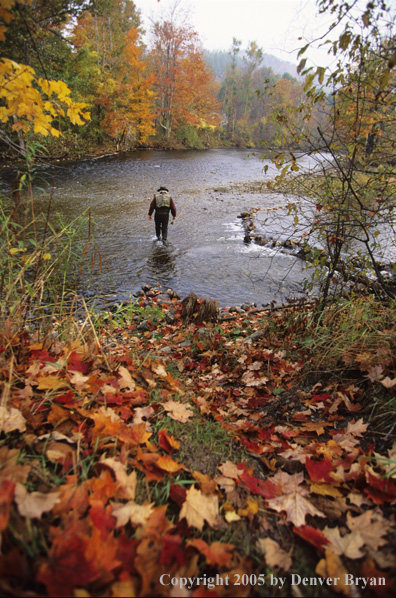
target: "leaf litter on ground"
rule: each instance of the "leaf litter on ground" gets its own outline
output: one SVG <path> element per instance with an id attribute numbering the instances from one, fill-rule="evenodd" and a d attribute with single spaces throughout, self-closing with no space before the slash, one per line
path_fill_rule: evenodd
<path id="1" fill-rule="evenodd" d="M 2 400 L 0 407 L 0 591 L 7 596 L 290 596 L 394 596 L 396 559 L 395 549 L 396 445 L 388 433 L 384 442 L 370 428 L 362 400 L 362 386 L 346 376 L 308 383 L 304 375 L 309 352 L 288 338 L 286 344 L 266 328 L 266 317 L 281 324 L 286 312 L 273 310 L 271 315 L 247 311 L 220 322 L 182 321 L 182 302 L 172 300 L 173 317 L 139 328 L 134 320 L 121 327 L 105 325 L 88 341 L 79 336 L 71 341 L 48 337 L 43 343 L 27 332 L 10 342 L 3 338 L 1 353 Z M 393 362 L 388 361 L 381 367 L 360 363 L 362 380 L 369 390 L 380 383 L 391 399 L 395 392 Z M 283 587 L 271 585 L 271 580 L 284 578 Z M 176 587 L 179 579 L 189 580 L 187 588 Z"/>

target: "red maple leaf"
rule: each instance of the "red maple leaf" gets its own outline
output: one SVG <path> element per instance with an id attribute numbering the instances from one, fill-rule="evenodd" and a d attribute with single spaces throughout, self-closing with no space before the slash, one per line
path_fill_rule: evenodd
<path id="1" fill-rule="evenodd" d="M 328 544 L 330 544 L 330 540 L 324 536 L 322 531 L 314 528 L 309 525 L 299 526 L 299 528 L 293 526 L 293 532 L 320 550 L 324 550 L 324 547 Z"/>
<path id="2" fill-rule="evenodd" d="M 55 539 L 50 552 L 50 559 L 42 565 L 37 576 L 37 580 L 45 585 L 49 595 L 56 596 L 60 598 L 72 596 L 75 587 L 84 587 L 98 577 L 99 573 L 94 562 L 89 562 L 86 557 L 86 551 L 88 546 L 88 542 L 86 538 L 78 534 L 64 535 L 60 533 Z"/>
<path id="3" fill-rule="evenodd" d="M 251 492 L 256 495 L 260 495 L 267 499 L 275 498 L 281 494 L 281 492 L 278 487 L 273 484 L 269 479 L 264 481 L 257 478 L 245 472 L 240 476 L 240 479 Z"/>
<path id="4" fill-rule="evenodd" d="M 330 460 L 325 458 L 319 461 L 315 461 L 308 457 L 307 456 L 305 464 L 310 477 L 313 482 L 319 482 L 334 483 L 334 479 L 329 475 L 333 470 L 333 465 Z"/>
<path id="5" fill-rule="evenodd" d="M 370 473 L 368 476 L 368 487 L 363 491 L 377 504 L 381 504 L 385 502 L 392 502 L 396 501 L 396 485 L 394 481 L 389 479 L 384 479 L 378 478 Z"/>
<path id="6" fill-rule="evenodd" d="M 183 545 L 181 536 L 177 535 L 164 535 L 162 539 L 164 546 L 159 560 L 160 564 L 167 566 L 171 565 L 176 559 L 179 567 L 183 567 L 187 561 L 187 553 L 186 549 Z"/>

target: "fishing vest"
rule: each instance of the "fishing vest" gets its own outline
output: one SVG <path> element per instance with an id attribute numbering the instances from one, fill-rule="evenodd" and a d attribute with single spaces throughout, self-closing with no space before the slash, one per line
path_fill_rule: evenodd
<path id="1" fill-rule="evenodd" d="M 170 209 L 171 203 L 171 196 L 167 193 L 157 193 L 155 196 L 156 203 L 156 207 L 157 209 L 164 208 Z"/>

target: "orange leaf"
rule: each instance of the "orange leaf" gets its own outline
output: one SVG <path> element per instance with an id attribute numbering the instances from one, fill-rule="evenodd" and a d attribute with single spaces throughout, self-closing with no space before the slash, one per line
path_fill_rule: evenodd
<path id="1" fill-rule="evenodd" d="M 170 435 L 168 435 L 165 429 L 163 429 L 159 431 L 158 436 L 158 443 L 166 452 L 171 453 L 173 449 L 178 450 L 179 450 L 180 446 L 180 442 Z"/>
<path id="2" fill-rule="evenodd" d="M 216 565 L 229 567 L 233 555 L 234 545 L 219 542 L 215 542 L 209 545 L 201 539 L 192 539 L 187 542 L 187 544 L 193 546 L 206 557 L 207 565 Z"/>
<path id="3" fill-rule="evenodd" d="M 217 484 L 215 480 L 211 478 L 206 474 L 203 474 L 197 471 L 193 471 L 193 477 L 199 484 L 200 489 L 207 495 L 215 493 L 217 489 Z"/>
<path id="4" fill-rule="evenodd" d="M 69 387 L 69 383 L 65 380 L 52 376 L 37 376 L 38 388 L 40 390 L 54 390 L 65 387 Z"/>
<path id="5" fill-rule="evenodd" d="M 329 550 L 326 550 L 324 558 L 320 560 L 316 568 L 315 572 L 323 578 L 338 578 L 338 584 L 337 582 L 338 591 L 346 596 L 350 596 L 355 587 L 354 585 L 347 585 L 344 581 L 348 579 L 348 573 L 341 560 L 339 557 Z"/>
<path id="6" fill-rule="evenodd" d="M 159 456 L 157 462 L 156 461 L 156 466 L 165 471 L 169 473 L 175 473 L 181 471 L 185 469 L 185 466 L 176 462 L 168 455 L 164 456 Z"/>

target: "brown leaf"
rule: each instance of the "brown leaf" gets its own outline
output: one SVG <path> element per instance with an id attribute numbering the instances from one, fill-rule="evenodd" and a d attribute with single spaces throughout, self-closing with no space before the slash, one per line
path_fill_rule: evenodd
<path id="1" fill-rule="evenodd" d="M 373 510 L 366 510 L 363 514 L 356 517 L 351 516 L 350 512 L 347 513 L 347 525 L 351 532 L 358 532 L 362 538 L 365 545 L 375 550 L 389 542 L 383 537 L 390 531 L 392 530 L 392 525 L 380 516 L 374 514 Z M 375 521 L 372 521 L 374 517 Z"/>
<path id="2" fill-rule="evenodd" d="M 165 366 L 161 363 L 159 363 L 153 362 L 151 366 L 152 371 L 159 376 L 165 378 L 167 377 L 167 373 L 165 369 Z"/>
<path id="3" fill-rule="evenodd" d="M 380 383 L 386 388 L 389 389 L 395 386 L 396 384 L 396 378 L 392 379 L 391 380 L 389 376 L 387 376 L 381 380 L 380 379 Z"/>
<path id="4" fill-rule="evenodd" d="M 285 511 L 287 516 L 288 521 L 291 521 L 297 528 L 305 524 L 306 515 L 325 517 L 325 515 L 310 503 L 305 497 L 298 493 L 292 493 L 274 498 L 267 501 L 268 506 L 275 511 L 280 512 Z"/>
<path id="5" fill-rule="evenodd" d="M 229 461 L 226 461 L 225 463 L 217 467 L 220 470 L 224 477 L 235 479 L 235 480 L 239 478 L 239 477 L 242 472 L 235 464 Z"/>
<path id="6" fill-rule="evenodd" d="M 26 421 L 22 414 L 18 409 L 12 408 L 8 409 L 4 406 L 0 406 L 0 432 L 2 431 L 6 434 L 16 430 L 23 433 L 26 429 Z"/>
<path id="7" fill-rule="evenodd" d="M 354 436 L 361 436 L 366 433 L 368 425 L 363 423 L 363 419 L 361 418 L 358 422 L 354 423 L 355 422 L 349 422 L 348 425 L 347 430 L 347 434 L 351 434 Z"/>
<path id="8" fill-rule="evenodd" d="M 126 388 L 131 392 L 135 391 L 136 387 L 136 384 L 129 371 L 124 366 L 120 366 L 118 371 L 120 375 L 120 379 L 118 381 L 119 387 L 122 389 Z"/>
<path id="9" fill-rule="evenodd" d="M 170 417 L 176 421 L 178 421 L 182 423 L 186 423 L 194 414 L 190 407 L 178 402 L 172 401 L 174 400 L 170 400 L 164 403 L 161 403 L 168 415 Z"/>
<path id="10" fill-rule="evenodd" d="M 280 547 L 279 544 L 270 538 L 262 538 L 257 541 L 257 546 L 261 552 L 263 552 L 265 556 L 265 560 L 268 566 L 274 569 L 280 569 L 286 572 L 289 570 L 292 564 L 292 560 L 289 554 Z"/>
<path id="11" fill-rule="evenodd" d="M 123 527 L 130 521 L 134 526 L 145 525 L 147 522 L 154 509 L 154 503 L 142 505 L 137 504 L 133 501 L 129 501 L 128 503 L 122 504 L 112 503 L 113 510 L 112 515 L 116 518 L 117 522 L 116 527 Z"/>
<path id="12" fill-rule="evenodd" d="M 148 432 L 152 432 L 152 428 L 147 420 L 149 418 L 155 413 L 154 409 L 150 406 L 145 406 L 147 407 L 135 408 L 134 412 L 133 421 L 134 424 L 145 423 L 146 429 Z"/>
<path id="13" fill-rule="evenodd" d="M 70 383 L 75 386 L 76 390 L 79 391 L 83 390 L 90 378 L 89 376 L 84 376 L 81 372 L 77 371 L 71 371 L 70 374 L 71 374 L 70 379 Z"/>
<path id="14" fill-rule="evenodd" d="M 195 527 L 201 531 L 205 521 L 212 527 L 216 527 L 219 520 L 219 512 L 218 497 L 214 495 L 212 496 L 207 496 L 193 486 L 187 491 L 185 501 L 180 512 L 180 519 L 185 517 L 189 526 Z"/>
<path id="15" fill-rule="evenodd" d="M 56 504 L 60 502 L 60 492 L 54 492 L 48 493 L 36 492 L 28 493 L 23 485 L 18 483 L 16 486 L 14 496 L 20 515 L 24 517 L 35 518 L 40 519 L 43 514 L 51 510 Z"/>
<path id="16" fill-rule="evenodd" d="M 359 532 L 354 532 L 349 534 L 345 534 L 342 538 L 338 528 L 329 528 L 326 526 L 323 531 L 324 536 L 332 543 L 330 548 L 334 554 L 341 556 L 342 554 L 351 559 L 357 559 L 365 555 L 359 550 L 364 546 L 364 542 Z"/>

